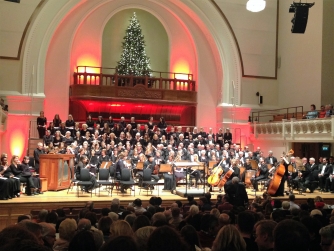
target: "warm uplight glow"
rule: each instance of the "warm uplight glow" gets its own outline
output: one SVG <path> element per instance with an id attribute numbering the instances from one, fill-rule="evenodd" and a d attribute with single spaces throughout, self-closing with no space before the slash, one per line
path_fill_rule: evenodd
<path id="1" fill-rule="evenodd" d="M 16 129 L 10 133 L 10 151 L 11 155 L 17 155 L 21 158 L 23 153 L 25 140 L 26 140 L 24 133 L 20 130 Z"/>
<path id="2" fill-rule="evenodd" d="M 79 73 L 85 73 L 83 72 L 90 73 L 100 74 L 100 68 L 94 68 L 97 67 L 99 65 L 99 61 L 98 60 L 95 56 L 88 54 L 84 54 L 79 57 L 77 61 L 77 66 L 92 66 L 90 67 L 79 67 L 78 70 Z M 75 71 L 77 70 L 76 68 Z"/>
<path id="3" fill-rule="evenodd" d="M 188 75 L 190 67 L 189 68 L 189 64 L 186 60 L 182 59 L 181 59 L 176 62 L 175 63 L 172 69 L 173 72 L 180 73 L 185 73 L 183 74 L 175 74 L 175 78 L 178 79 L 188 80 Z M 171 77 L 174 78 L 174 76 Z"/>
<path id="4" fill-rule="evenodd" d="M 247 5 L 246 3 L 246 8 L 248 11 L 255 12 L 259 12 L 265 9 L 266 5 L 266 1 L 264 0 L 248 0 Z"/>

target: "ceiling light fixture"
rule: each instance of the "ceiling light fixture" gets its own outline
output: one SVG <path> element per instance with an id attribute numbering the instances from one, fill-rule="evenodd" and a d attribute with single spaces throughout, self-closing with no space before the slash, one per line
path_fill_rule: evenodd
<path id="1" fill-rule="evenodd" d="M 264 0 L 248 0 L 247 5 L 246 3 L 246 8 L 248 11 L 255 12 L 259 12 L 265 9 L 266 5 L 266 1 Z"/>

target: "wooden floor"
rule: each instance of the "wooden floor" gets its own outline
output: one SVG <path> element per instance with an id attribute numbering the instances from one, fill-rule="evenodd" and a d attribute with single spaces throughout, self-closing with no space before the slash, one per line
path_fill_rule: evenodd
<path id="1" fill-rule="evenodd" d="M 75 186 L 67 195 L 67 190 L 57 191 L 52 191 L 44 192 L 44 194 L 36 196 L 27 196 L 23 194 L 20 198 L 13 199 L 4 201 L 0 201 L 0 230 L 7 226 L 15 223 L 19 215 L 28 214 L 35 209 L 47 209 L 49 210 L 66 207 L 72 208 L 79 207 L 83 207 L 87 201 L 93 201 L 96 208 L 110 207 L 111 202 L 113 198 L 119 198 L 122 206 L 126 206 L 134 200 L 134 199 L 139 198 L 143 201 L 143 206 L 147 206 L 149 198 L 152 196 L 158 196 L 157 190 L 154 190 L 152 195 L 150 192 L 146 196 L 146 191 L 142 190 L 139 196 L 139 191 L 136 186 L 136 195 L 130 194 L 129 189 L 126 195 L 119 194 L 114 190 L 111 196 L 102 187 L 100 197 L 98 194 L 98 189 L 96 196 L 94 192 L 92 196 L 87 193 L 80 193 L 80 197 L 77 197 L 76 188 Z M 328 193 L 321 193 L 316 190 L 314 193 L 307 193 L 300 195 L 295 190 L 296 202 L 297 204 L 305 203 L 308 198 L 314 198 L 317 196 L 321 196 L 327 204 L 334 204 L 334 194 Z M 185 203 L 187 199 L 171 193 L 170 191 L 163 191 L 161 185 L 159 186 L 159 195 L 163 201 L 163 206 L 169 206 L 176 200 L 180 200 Z M 252 189 L 247 189 L 250 202 L 255 198 L 255 193 L 250 190 Z M 212 193 L 212 198 L 214 202 L 219 193 L 217 190 Z M 288 196 L 276 197 L 274 199 L 288 200 Z M 261 196 L 263 192 L 257 192 L 256 195 Z M 192 191 L 197 188 L 191 188 Z"/>

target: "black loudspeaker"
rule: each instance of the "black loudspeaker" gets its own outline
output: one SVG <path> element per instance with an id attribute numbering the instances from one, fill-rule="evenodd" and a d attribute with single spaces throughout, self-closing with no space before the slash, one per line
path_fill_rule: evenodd
<path id="1" fill-rule="evenodd" d="M 5 1 L 17 3 L 20 3 L 20 0 L 5 0 Z"/>
<path id="2" fill-rule="evenodd" d="M 292 26 L 291 32 L 294 33 L 305 33 L 306 28 L 308 19 L 309 10 L 309 6 L 296 6 L 295 9 L 295 11 L 293 19 L 291 21 L 293 25 Z"/>

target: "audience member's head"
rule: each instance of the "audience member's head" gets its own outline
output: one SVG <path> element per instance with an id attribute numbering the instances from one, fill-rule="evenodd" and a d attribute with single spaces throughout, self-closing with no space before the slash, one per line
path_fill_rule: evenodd
<path id="1" fill-rule="evenodd" d="M 211 210 L 210 213 L 210 214 L 216 216 L 214 217 L 219 218 L 220 214 L 220 211 L 216 208 L 215 208 Z"/>
<path id="2" fill-rule="evenodd" d="M 95 245 L 93 233 L 91 231 L 83 230 L 84 231 L 79 231 L 73 238 L 70 243 L 68 249 L 68 251 L 79 251 L 77 250 L 84 251 L 93 251 L 97 250 Z"/>
<path id="3" fill-rule="evenodd" d="M 57 224 L 58 220 L 58 216 L 56 212 L 51 212 L 47 214 L 45 221 L 46 223 Z"/>
<path id="4" fill-rule="evenodd" d="M 253 231 L 255 223 L 255 218 L 253 213 L 246 211 L 245 211 L 238 214 L 238 221 L 237 225 L 241 233 L 251 235 Z"/>
<path id="5" fill-rule="evenodd" d="M 319 232 L 321 239 L 321 244 L 322 250 L 329 250 L 329 248 L 332 243 L 334 239 L 334 225 L 332 224 L 321 228 Z"/>
<path id="6" fill-rule="evenodd" d="M 239 232 L 235 226 L 231 225 L 227 225 L 222 228 L 221 228 L 216 237 L 213 243 L 212 249 L 210 250 L 215 251 L 229 250 L 242 251 L 246 251 L 246 244 L 244 240 Z"/>
<path id="7" fill-rule="evenodd" d="M 301 223 L 297 221 L 291 220 L 284 220 L 279 222 L 274 230 L 274 251 L 303 251 L 308 250 L 309 246 L 310 238 L 309 233 L 306 227 Z"/>
<path id="8" fill-rule="evenodd" d="M 24 220 L 30 220 L 31 218 L 27 215 L 21 215 L 17 217 L 19 218 L 18 219 L 17 223 L 18 223 Z"/>
<path id="9" fill-rule="evenodd" d="M 133 231 L 129 223 L 124 220 L 119 220 L 117 221 L 112 223 L 110 230 L 111 234 L 110 235 L 111 238 L 114 238 L 120 236 L 128 236 L 133 237 Z"/>
<path id="10" fill-rule="evenodd" d="M 43 209 L 38 213 L 38 222 L 45 222 L 46 220 L 46 218 L 49 212 L 47 211 L 49 210 Z"/>
<path id="11" fill-rule="evenodd" d="M 112 220 L 114 222 L 118 220 L 119 216 L 117 213 L 113 212 L 109 212 L 108 214 L 108 218 L 109 216 Z"/>
<path id="12" fill-rule="evenodd" d="M 94 209 L 94 202 L 92 201 L 88 201 L 87 203 L 86 201 L 85 208 L 86 208 L 90 211 L 92 212 Z"/>
<path id="13" fill-rule="evenodd" d="M 199 207 L 196 205 L 191 205 L 189 209 L 189 215 L 193 216 L 194 215 L 198 214 L 199 212 Z"/>
<path id="14" fill-rule="evenodd" d="M 91 229 L 91 224 L 90 220 L 86 219 L 80 219 L 77 226 L 77 230 L 80 231 L 87 230 L 87 231 Z"/>
<path id="15" fill-rule="evenodd" d="M 155 225 L 156 222 L 163 222 L 167 223 L 166 217 L 164 213 L 163 212 L 159 212 L 157 213 L 156 213 L 153 215 L 151 221 L 153 226 L 154 225 Z"/>
<path id="16" fill-rule="evenodd" d="M 134 214 L 129 214 L 123 219 L 127 222 L 128 222 L 131 227 L 132 227 L 134 222 L 136 218 L 136 215 Z"/>
<path id="17" fill-rule="evenodd" d="M 200 227 L 202 231 L 208 233 L 208 235 L 215 236 L 218 230 L 219 224 L 218 225 L 218 220 L 215 216 L 208 214 L 204 214 L 201 219 L 201 223 Z"/>
<path id="18" fill-rule="evenodd" d="M 260 250 L 269 250 L 273 248 L 274 246 L 274 241 L 273 232 L 277 224 L 276 222 L 269 220 L 262 220 L 258 222 L 257 222 L 254 227 L 255 231 L 255 242 L 256 242 L 259 249 Z"/>
<path id="19" fill-rule="evenodd" d="M 137 243 L 135 242 L 134 238 L 133 238 L 129 236 L 118 236 L 114 238 L 113 238 L 108 241 L 101 247 L 100 251 L 129 251 L 129 250 L 133 251 L 137 251 L 138 249 Z"/>
<path id="20" fill-rule="evenodd" d="M 73 219 L 66 219 L 62 221 L 59 226 L 59 237 L 64 240 L 71 241 L 77 229 L 77 224 L 75 220 Z"/>
<path id="21" fill-rule="evenodd" d="M 182 239 L 179 233 L 175 230 L 168 226 L 163 226 L 154 230 L 150 236 L 148 240 L 147 247 L 147 251 L 171 251 L 169 250 L 178 251 L 183 251 L 187 249 L 187 245 L 186 244 Z"/>
<path id="22" fill-rule="evenodd" d="M 224 213 L 222 213 L 221 215 L 220 213 L 219 219 L 218 217 L 220 227 L 222 227 L 226 225 L 230 224 L 230 216 L 228 214 Z"/>
<path id="23" fill-rule="evenodd" d="M 150 226 L 150 220 L 145 216 L 143 215 L 141 215 L 136 218 L 135 218 L 132 228 L 134 232 L 141 228 L 146 226 Z"/>
<path id="24" fill-rule="evenodd" d="M 15 225 L 4 228 L 0 233 L 0 250 L 7 250 L 2 247 L 5 245 L 9 242 L 11 241 L 18 242 L 26 240 L 30 240 L 35 243 L 41 245 L 41 242 L 37 239 L 36 235 L 35 235 L 19 224 Z"/>
<path id="25" fill-rule="evenodd" d="M 200 248 L 201 248 L 201 246 L 198 235 L 196 230 L 193 226 L 189 225 L 185 225 L 181 230 L 181 235 L 186 242 L 189 246 L 190 247 L 195 247 L 195 245 Z"/>
<path id="26" fill-rule="evenodd" d="M 152 233 L 156 228 L 157 227 L 151 226 L 146 226 L 138 229 L 135 233 L 135 235 L 137 242 L 138 247 L 140 251 L 143 250 L 147 250 L 147 243 L 149 238 Z"/>
<path id="27" fill-rule="evenodd" d="M 44 243 L 42 235 L 42 226 L 37 223 L 35 223 L 29 220 L 22 220 L 18 225 L 22 226 L 24 228 L 30 232 L 30 233 L 34 234 L 38 241 L 41 245 L 44 245 Z"/>
<path id="28" fill-rule="evenodd" d="M 104 216 L 108 216 L 108 214 L 110 211 L 110 209 L 108 208 L 102 208 L 101 211 L 101 215 Z"/>
<path id="29" fill-rule="evenodd" d="M 89 220 L 91 224 L 91 226 L 97 227 L 96 226 L 97 222 L 97 218 L 96 213 L 92 212 L 87 212 L 84 217 L 84 218 Z"/>
<path id="30" fill-rule="evenodd" d="M 42 235 L 44 243 L 44 246 L 46 246 L 50 248 L 52 248 L 56 240 L 56 231 L 55 226 L 49 223 L 44 222 L 40 222 L 42 223 L 38 223 L 42 226 Z"/>
<path id="31" fill-rule="evenodd" d="M 101 217 L 98 223 L 98 229 L 102 231 L 103 235 L 110 235 L 110 228 L 112 224 L 113 223 L 111 218 L 107 216 L 102 216 L 104 217 Z"/>

